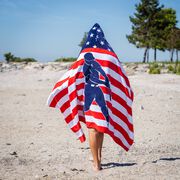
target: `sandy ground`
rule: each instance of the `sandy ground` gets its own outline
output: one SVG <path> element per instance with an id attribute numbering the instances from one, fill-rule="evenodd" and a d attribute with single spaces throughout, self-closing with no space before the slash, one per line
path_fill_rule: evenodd
<path id="1" fill-rule="evenodd" d="M 102 165 L 103 169 L 100 173 L 93 172 L 91 162 L 89 161 L 90 151 L 88 144 L 88 140 L 84 143 L 80 143 L 75 136 L 69 129 L 58 110 L 46 107 L 46 100 L 54 84 L 65 71 L 33 70 L 18 70 L 16 71 L 6 72 L 0 73 L 0 179 L 15 179 L 19 180 L 23 179 L 27 180 L 32 179 L 126 179 L 180 179 L 180 76 L 168 74 L 159 75 L 137 74 L 129 77 L 135 94 L 135 98 L 133 106 L 135 137 L 135 142 L 129 152 L 125 152 L 121 147 L 114 143 L 110 137 L 106 135 L 104 141 Z M 83 127 L 87 138 L 87 131 L 85 126 Z"/>

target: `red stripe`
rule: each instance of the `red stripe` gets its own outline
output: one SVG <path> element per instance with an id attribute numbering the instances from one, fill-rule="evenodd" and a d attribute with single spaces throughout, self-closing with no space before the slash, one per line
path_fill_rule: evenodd
<path id="1" fill-rule="evenodd" d="M 69 86 L 73 84 L 73 82 L 74 84 L 76 80 L 79 79 L 83 79 L 84 82 L 84 76 L 83 72 L 77 72 L 74 76 L 69 78 L 68 85 Z"/>
<path id="2" fill-rule="evenodd" d="M 121 69 L 122 68 L 116 65 L 112 62 L 108 61 L 109 60 L 96 59 L 96 61 L 100 64 L 105 67 L 108 67 L 117 73 L 120 73 L 118 74 L 124 78 L 127 85 L 128 86 L 130 87 L 130 84 L 128 79 L 124 74 Z"/>
<path id="3" fill-rule="evenodd" d="M 68 94 L 68 89 L 66 88 L 62 90 L 55 96 L 54 97 L 50 104 L 50 107 L 55 107 L 57 103 L 61 98 L 67 94 Z"/>
<path id="4" fill-rule="evenodd" d="M 129 93 L 128 89 L 124 86 L 117 80 L 111 76 L 109 74 L 108 77 L 112 85 L 116 87 L 126 94 L 128 98 L 129 97 L 132 101 L 132 98 L 129 94 Z M 73 82 L 74 84 L 77 78 L 73 77 L 69 78 L 69 80 L 70 81 L 68 85 L 70 86 L 71 84 L 72 86 Z M 82 72 L 78 72 L 78 75 L 79 79 L 83 78 L 84 76 Z"/>
<path id="5" fill-rule="evenodd" d="M 118 117 L 125 123 L 126 123 L 129 129 L 133 132 L 133 125 L 128 121 L 127 117 L 114 107 L 113 107 L 111 103 L 107 102 L 108 107 L 110 108 L 113 113 L 114 114 Z"/>
<path id="6" fill-rule="evenodd" d="M 121 98 L 121 97 L 116 94 L 112 92 L 111 91 L 112 99 L 116 101 L 120 104 L 127 110 L 128 114 L 132 116 L 132 109 L 128 106 L 126 101 Z"/>
<path id="7" fill-rule="evenodd" d="M 115 94 L 115 93 L 111 91 L 110 94 L 111 92 L 112 99 L 120 104 L 126 109 L 128 113 L 132 116 L 132 112 L 131 108 L 126 104 L 128 103 L 117 94 Z M 109 92 L 108 88 L 101 86 L 100 88 L 102 89 L 103 93 L 109 94 Z"/>
<path id="8" fill-rule="evenodd" d="M 111 76 L 112 75 L 107 74 L 108 77 L 112 85 L 113 85 L 119 89 L 123 92 L 132 100 L 134 100 L 131 98 L 133 97 L 129 95 L 129 93 L 128 89 L 124 86 L 117 80 Z M 84 78 L 84 76 L 83 72 L 78 72 L 76 77 L 74 76 L 70 78 L 69 77 L 69 81 L 68 86 L 72 85 L 74 83 L 76 83 L 74 82 L 78 79 Z"/>
<path id="9" fill-rule="evenodd" d="M 89 110 L 85 112 L 85 115 L 92 116 L 96 119 L 106 120 L 104 116 L 101 112 L 96 112 Z"/>
<path id="10" fill-rule="evenodd" d="M 117 117 L 120 117 L 129 127 L 131 131 L 132 129 L 132 124 L 130 124 L 130 123 L 125 115 L 120 111 L 111 105 L 112 104 L 107 102 L 108 106 Z M 77 92 L 76 90 L 74 91 L 69 95 L 70 101 L 73 101 L 76 96 L 79 101 L 83 102 L 84 98 L 84 96 L 83 95 L 79 96 L 77 96 Z M 117 101 L 118 99 L 117 98 L 121 99 L 119 98 L 121 97 L 116 96 L 113 92 L 112 95 L 113 99 L 119 103 L 125 108 L 130 115 L 132 115 L 132 110 L 126 105 L 127 106 L 123 106 L 126 103 L 122 103 L 118 101 Z M 61 111 L 63 112 L 68 108 L 70 107 L 70 103 L 69 105 L 68 102 L 65 102 L 61 107 Z M 97 115 L 95 115 L 96 113 L 95 114 L 91 114 L 95 117 L 100 119 L 104 119 L 104 117 L 100 117 L 101 116 L 97 113 Z M 78 86 L 77 84 L 77 89 L 81 89 L 83 85 L 83 83 L 82 83 Z M 73 109 L 74 114 L 73 112 L 74 117 L 76 114 L 77 116 L 77 110 L 75 109 L 76 110 L 75 113 Z M 97 104 L 94 100 L 92 104 L 97 105 Z M 74 108 L 76 108 L 75 106 Z M 88 113 L 90 113 L 89 111 Z M 114 96 L 116 97 L 113 97 Z"/>
<path id="11" fill-rule="evenodd" d="M 130 150 L 122 143 L 121 139 L 120 139 L 114 135 L 114 133 L 108 129 L 107 130 L 107 134 L 109 134 L 117 144 L 121 146 L 121 147 L 127 151 Z"/>
<path id="12" fill-rule="evenodd" d="M 84 133 L 80 138 L 79 136 L 79 140 L 82 142 L 84 142 L 86 139 Z"/>
<path id="13" fill-rule="evenodd" d="M 99 126 L 92 122 L 86 122 L 87 127 L 90 128 L 96 129 L 96 130 L 100 132 L 109 134 L 117 144 L 118 144 L 127 151 L 129 150 L 122 142 L 119 138 L 114 135 L 114 133 L 107 128 L 105 127 Z"/>
<path id="14" fill-rule="evenodd" d="M 112 92 L 111 93 L 113 100 L 114 100 L 120 104 L 126 109 L 130 116 L 131 115 L 132 117 L 132 112 L 131 108 L 127 105 L 126 101 L 124 101 L 121 97 L 116 94 Z M 70 101 L 72 101 L 77 97 L 79 101 L 84 101 L 84 97 L 83 95 L 79 96 L 77 96 L 76 88 L 78 90 L 84 89 L 84 83 L 80 83 L 82 84 L 77 85 L 75 90 L 69 95 L 70 99 Z M 109 91 L 108 93 L 108 88 L 102 86 L 101 88 L 103 92 L 103 93 L 107 93 L 108 95 Z M 97 105 L 97 103 L 94 103 L 94 100 L 92 104 Z"/>
<path id="15" fill-rule="evenodd" d="M 80 121 L 85 123 L 86 121 L 85 122 L 85 117 L 83 116 L 79 116 L 79 119 Z"/>
<path id="16" fill-rule="evenodd" d="M 121 132 L 121 133 L 124 137 L 128 143 L 128 144 L 132 144 L 133 142 L 133 141 L 129 136 L 126 130 L 121 127 L 121 126 L 111 119 L 110 118 L 110 122 L 113 127 L 118 131 Z"/>
<path id="17" fill-rule="evenodd" d="M 114 53 L 110 51 L 98 48 L 87 48 L 82 51 L 81 52 L 81 53 L 90 52 L 95 52 L 104 54 L 108 54 L 112 56 L 113 56 L 118 59 L 117 55 Z"/>
<path id="18" fill-rule="evenodd" d="M 119 89 L 126 94 L 126 96 L 130 98 L 132 101 L 132 98 L 129 94 L 129 93 L 128 89 L 124 86 L 117 80 L 110 75 L 107 75 L 112 85 L 113 85 Z"/>
<path id="19" fill-rule="evenodd" d="M 53 90 L 58 87 L 62 85 L 65 81 L 67 81 L 69 77 L 67 78 L 66 78 L 56 83 L 53 89 Z"/>
<path id="20" fill-rule="evenodd" d="M 84 59 L 80 59 L 82 60 L 75 61 L 69 69 L 69 70 L 74 69 L 75 69 L 80 66 L 84 64 Z"/>
<path id="21" fill-rule="evenodd" d="M 70 107 L 70 103 L 69 100 L 65 102 L 60 108 L 61 112 L 64 113 L 64 111 Z"/>
<path id="22" fill-rule="evenodd" d="M 87 128 L 93 128 L 100 132 L 105 133 L 107 132 L 107 127 L 100 126 L 96 124 L 93 122 L 86 122 Z"/>

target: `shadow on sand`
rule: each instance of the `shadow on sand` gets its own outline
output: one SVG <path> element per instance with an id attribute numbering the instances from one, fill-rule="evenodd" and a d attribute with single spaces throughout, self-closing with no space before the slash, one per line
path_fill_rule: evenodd
<path id="1" fill-rule="evenodd" d="M 170 157 L 166 158 L 161 158 L 157 160 L 152 161 L 152 163 L 157 163 L 157 162 L 162 160 L 165 161 L 171 161 L 180 160 L 180 157 Z"/>
<path id="2" fill-rule="evenodd" d="M 137 163 L 119 163 L 109 162 L 111 163 L 101 164 L 101 165 L 103 169 L 107 169 L 117 167 L 124 167 L 137 165 Z"/>

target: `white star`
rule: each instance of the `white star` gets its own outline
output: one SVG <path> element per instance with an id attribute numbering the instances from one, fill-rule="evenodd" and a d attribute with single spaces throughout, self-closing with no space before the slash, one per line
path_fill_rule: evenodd
<path id="1" fill-rule="evenodd" d="M 97 34 L 95 39 L 97 40 L 99 37 Z"/>
<path id="2" fill-rule="evenodd" d="M 101 32 L 101 30 L 99 29 L 96 30 L 99 32 Z"/>
<path id="3" fill-rule="evenodd" d="M 98 27 L 93 27 L 93 31 L 94 30 Z"/>
<path id="4" fill-rule="evenodd" d="M 99 43 L 102 45 L 104 45 L 104 42 L 102 41 Z"/>
<path id="5" fill-rule="evenodd" d="M 97 48 L 96 44 L 95 46 L 94 44 L 93 48 Z"/>
<path id="6" fill-rule="evenodd" d="M 90 43 L 89 40 L 86 44 L 87 45 L 91 44 Z"/>
<path id="7" fill-rule="evenodd" d="M 110 51 L 112 50 L 108 48 L 108 51 Z"/>
<path id="8" fill-rule="evenodd" d="M 91 32 L 90 37 L 93 37 L 95 35 L 92 33 Z"/>

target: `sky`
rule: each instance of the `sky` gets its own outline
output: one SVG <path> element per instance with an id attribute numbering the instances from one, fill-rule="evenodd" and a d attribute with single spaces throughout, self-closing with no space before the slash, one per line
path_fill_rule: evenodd
<path id="1" fill-rule="evenodd" d="M 95 23 L 99 23 L 104 32 L 106 39 L 114 50 L 122 62 L 142 61 L 144 49 L 138 49 L 127 41 L 126 35 L 131 34 L 131 23 L 128 17 L 133 15 L 135 11 L 135 4 L 139 3 L 139 0 L 91 0 L 87 1 L 83 0 L 10 0 L 0 0 L 0 60 L 4 60 L 4 54 L 10 52 L 15 56 L 24 58 L 27 57 L 32 57 L 42 62 L 53 61 L 58 58 L 63 57 L 77 57 L 81 49 L 78 45 L 82 39 L 84 32 L 88 32 Z M 177 20 L 180 21 L 180 5 L 179 0 L 160 0 L 160 4 L 164 4 L 166 8 L 172 8 L 176 10 L 177 16 Z M 169 60 L 169 52 L 163 52 L 157 51 L 157 60 Z M 153 59 L 153 52 L 151 49 L 150 54 L 150 59 Z"/>

